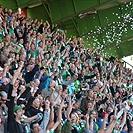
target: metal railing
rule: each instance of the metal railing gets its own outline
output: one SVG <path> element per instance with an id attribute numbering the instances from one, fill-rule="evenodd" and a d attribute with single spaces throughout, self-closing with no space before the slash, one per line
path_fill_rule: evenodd
<path id="1" fill-rule="evenodd" d="M 133 69 L 133 64 L 131 64 L 122 59 L 123 63 L 124 61 L 124 66 L 127 67 L 127 65 L 131 67 L 132 71 Z"/>

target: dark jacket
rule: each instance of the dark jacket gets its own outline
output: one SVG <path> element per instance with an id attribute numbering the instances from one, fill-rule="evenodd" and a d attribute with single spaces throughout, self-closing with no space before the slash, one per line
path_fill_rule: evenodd
<path id="1" fill-rule="evenodd" d="M 27 71 L 25 75 L 24 78 L 26 82 L 26 83 L 30 83 L 30 81 L 32 81 L 35 74 L 39 69 L 39 65 L 38 64 L 36 65 L 35 66 L 32 70 L 32 71 L 28 72 Z"/>
<path id="2" fill-rule="evenodd" d="M 88 109 L 88 102 L 91 100 L 89 99 L 86 97 L 87 98 L 83 98 L 81 102 L 81 107 L 80 108 L 83 112 L 83 114 L 87 114 L 86 113 Z"/>
<path id="3" fill-rule="evenodd" d="M 17 122 L 14 117 L 14 110 L 13 112 L 14 108 L 14 97 L 10 96 L 10 100 L 9 98 L 10 102 L 10 103 L 8 107 L 8 114 L 7 127 L 8 133 L 26 133 L 25 130 L 24 125 Z M 11 86 L 10 84 L 9 90 L 12 90 L 13 88 L 12 84 Z"/>

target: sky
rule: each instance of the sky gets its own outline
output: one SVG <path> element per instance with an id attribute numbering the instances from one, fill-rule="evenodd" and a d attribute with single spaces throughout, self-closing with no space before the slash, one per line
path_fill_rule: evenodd
<path id="1" fill-rule="evenodd" d="M 122 58 L 122 60 L 123 60 L 130 64 L 129 66 L 127 63 L 126 67 L 128 68 L 131 68 L 133 70 L 133 56 L 133 55 L 129 56 Z M 131 66 L 132 66 L 132 67 L 131 67 Z"/>

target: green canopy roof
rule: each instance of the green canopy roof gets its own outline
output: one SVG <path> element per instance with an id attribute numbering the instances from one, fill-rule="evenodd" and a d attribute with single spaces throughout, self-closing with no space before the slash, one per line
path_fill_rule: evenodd
<path id="1" fill-rule="evenodd" d="M 127 56 L 133 54 L 133 1 L 131 0 L 0 0 L 0 4 L 4 7 L 10 8 L 14 11 L 18 9 L 18 7 L 23 8 L 27 8 L 27 12 L 29 16 L 31 16 L 32 19 L 36 18 L 40 20 L 43 19 L 44 21 L 47 20 L 52 24 L 59 24 L 60 26 L 63 30 L 67 30 L 67 37 L 70 37 L 70 35 L 74 35 L 76 36 L 83 37 L 84 43 L 84 44 L 87 48 L 87 46 L 99 47 L 103 53 L 107 52 L 113 55 L 115 55 L 119 57 Z"/>

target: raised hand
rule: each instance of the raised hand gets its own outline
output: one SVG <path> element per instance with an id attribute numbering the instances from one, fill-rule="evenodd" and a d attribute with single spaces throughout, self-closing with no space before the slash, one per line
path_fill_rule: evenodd
<path id="1" fill-rule="evenodd" d="M 86 114 L 85 117 L 85 121 L 88 122 L 89 120 L 89 114 Z"/>
<path id="2" fill-rule="evenodd" d="M 50 105 L 50 101 L 48 100 L 46 100 L 44 104 L 45 104 L 45 108 L 48 109 L 49 109 Z"/>
<path id="3" fill-rule="evenodd" d="M 24 62 L 22 61 L 20 61 L 20 67 L 23 67 L 24 66 Z"/>
<path id="4" fill-rule="evenodd" d="M 68 97 L 68 101 L 72 100 L 71 99 L 71 95 L 69 93 Z"/>
<path id="5" fill-rule="evenodd" d="M 106 121 L 109 115 L 106 113 L 104 117 L 106 119 Z"/>

